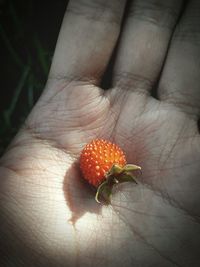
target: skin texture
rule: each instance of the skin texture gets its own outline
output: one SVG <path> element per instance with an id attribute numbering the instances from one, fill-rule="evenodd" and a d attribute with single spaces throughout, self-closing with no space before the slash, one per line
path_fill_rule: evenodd
<path id="1" fill-rule="evenodd" d="M 135 0 L 128 4 L 122 28 L 122 19 L 125 7 L 125 1 L 110 1 L 74 0 L 69 3 L 60 33 L 46 87 L 43 94 L 27 119 L 24 126 L 12 142 L 1 161 L 0 200 L 0 234 L 1 250 L 0 265 L 5 266 L 102 266 L 146 267 L 155 266 L 200 266 L 199 248 L 200 244 L 200 181 L 199 177 L 200 139 L 198 126 L 200 95 L 200 1 L 187 1 L 184 7 L 182 1 Z M 78 159 L 83 146 L 93 138 L 105 138 L 117 143 L 127 153 L 127 162 L 142 166 L 142 174 L 137 185 L 126 183 L 115 188 L 111 205 L 99 205 L 94 200 L 95 191 L 82 179 L 78 166 Z M 118 39 L 110 88 L 106 91 L 100 88 L 101 79 L 115 47 Z M 152 96 L 152 90 L 156 94 L 157 98 Z"/>

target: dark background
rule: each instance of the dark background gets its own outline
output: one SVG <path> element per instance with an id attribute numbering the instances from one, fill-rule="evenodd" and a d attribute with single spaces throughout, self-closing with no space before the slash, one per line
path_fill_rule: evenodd
<path id="1" fill-rule="evenodd" d="M 44 88 L 56 43 L 59 31 L 67 5 L 68 0 L 46 1 L 42 0 L 38 1 L 30 0 L 0 0 L 0 57 L 1 61 L 0 68 L 0 156 L 1 156 L 21 125 Z"/>

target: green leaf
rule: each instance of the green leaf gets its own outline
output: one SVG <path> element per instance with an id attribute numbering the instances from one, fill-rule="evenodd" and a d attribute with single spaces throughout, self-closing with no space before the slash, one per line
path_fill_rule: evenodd
<path id="1" fill-rule="evenodd" d="M 116 164 L 113 164 L 113 165 L 110 170 L 107 174 L 107 176 L 111 176 L 113 175 L 120 174 L 123 170 L 123 168 Z"/>
<path id="2" fill-rule="evenodd" d="M 102 197 L 104 201 L 108 204 L 110 203 L 110 201 L 112 190 L 112 185 L 111 185 L 106 181 L 102 183 L 98 188 L 96 193 L 95 200 L 99 203 L 101 203 L 100 199 L 102 199 Z"/>
<path id="3" fill-rule="evenodd" d="M 34 43 L 36 48 L 38 60 L 45 75 L 49 74 L 48 73 L 49 68 L 49 64 L 48 64 L 45 51 L 37 35 L 35 35 L 34 38 Z"/>
<path id="4" fill-rule="evenodd" d="M 124 166 L 123 170 L 126 171 L 130 171 L 141 170 L 141 167 L 136 165 L 130 164 L 128 164 Z"/>
<path id="5" fill-rule="evenodd" d="M 24 65 L 21 59 L 18 55 L 11 43 L 2 25 L 0 25 L 0 36 L 3 41 L 13 60 L 21 69 L 22 67 L 23 69 Z"/>
<path id="6" fill-rule="evenodd" d="M 128 182 L 133 182 L 137 184 L 138 183 L 136 179 L 132 174 L 128 172 L 125 172 L 119 176 L 118 177 L 117 179 L 119 183 Z"/>

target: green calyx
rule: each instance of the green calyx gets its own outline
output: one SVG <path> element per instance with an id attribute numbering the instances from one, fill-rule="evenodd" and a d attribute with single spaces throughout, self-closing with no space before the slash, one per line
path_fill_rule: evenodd
<path id="1" fill-rule="evenodd" d="M 111 169 L 107 172 L 106 176 L 106 180 L 99 185 L 96 193 L 95 200 L 99 203 L 101 202 L 100 199 L 104 199 L 104 200 L 108 205 L 110 202 L 112 193 L 112 189 L 114 185 L 125 182 L 132 182 L 137 183 L 137 181 L 135 177 L 132 172 L 137 170 L 141 171 L 141 167 L 136 165 L 130 164 L 125 165 L 124 167 L 120 167 L 119 165 L 114 164 Z"/>

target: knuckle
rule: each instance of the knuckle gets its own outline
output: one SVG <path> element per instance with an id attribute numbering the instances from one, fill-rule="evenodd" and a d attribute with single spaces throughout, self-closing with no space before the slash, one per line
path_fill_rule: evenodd
<path id="1" fill-rule="evenodd" d="M 179 10 L 178 5 L 176 8 L 175 4 L 169 3 L 172 1 L 156 1 L 150 0 L 152 1 L 135 1 L 133 5 L 130 8 L 130 12 L 129 16 L 138 20 L 141 20 L 152 24 L 156 26 L 167 28 L 173 28 L 179 14 Z"/>
<path id="2" fill-rule="evenodd" d="M 147 92 L 146 89 L 148 88 L 152 88 L 152 87 L 154 83 L 152 80 L 145 76 L 128 72 L 124 72 L 120 73 L 116 73 L 115 76 L 115 84 L 120 87 L 123 86 L 123 88 L 127 88 L 127 90 L 132 90 L 132 88 L 136 89 L 142 92 Z"/>
<path id="3" fill-rule="evenodd" d="M 105 23 L 106 22 L 115 24 L 119 25 L 119 19 L 121 16 L 121 10 L 120 5 L 121 7 L 120 1 L 105 1 L 99 0 L 95 1 L 89 0 L 79 0 L 77 1 L 72 1 L 67 8 L 67 12 L 75 14 L 75 15 L 83 17 L 88 20 L 97 21 L 95 22 L 101 21 Z"/>

